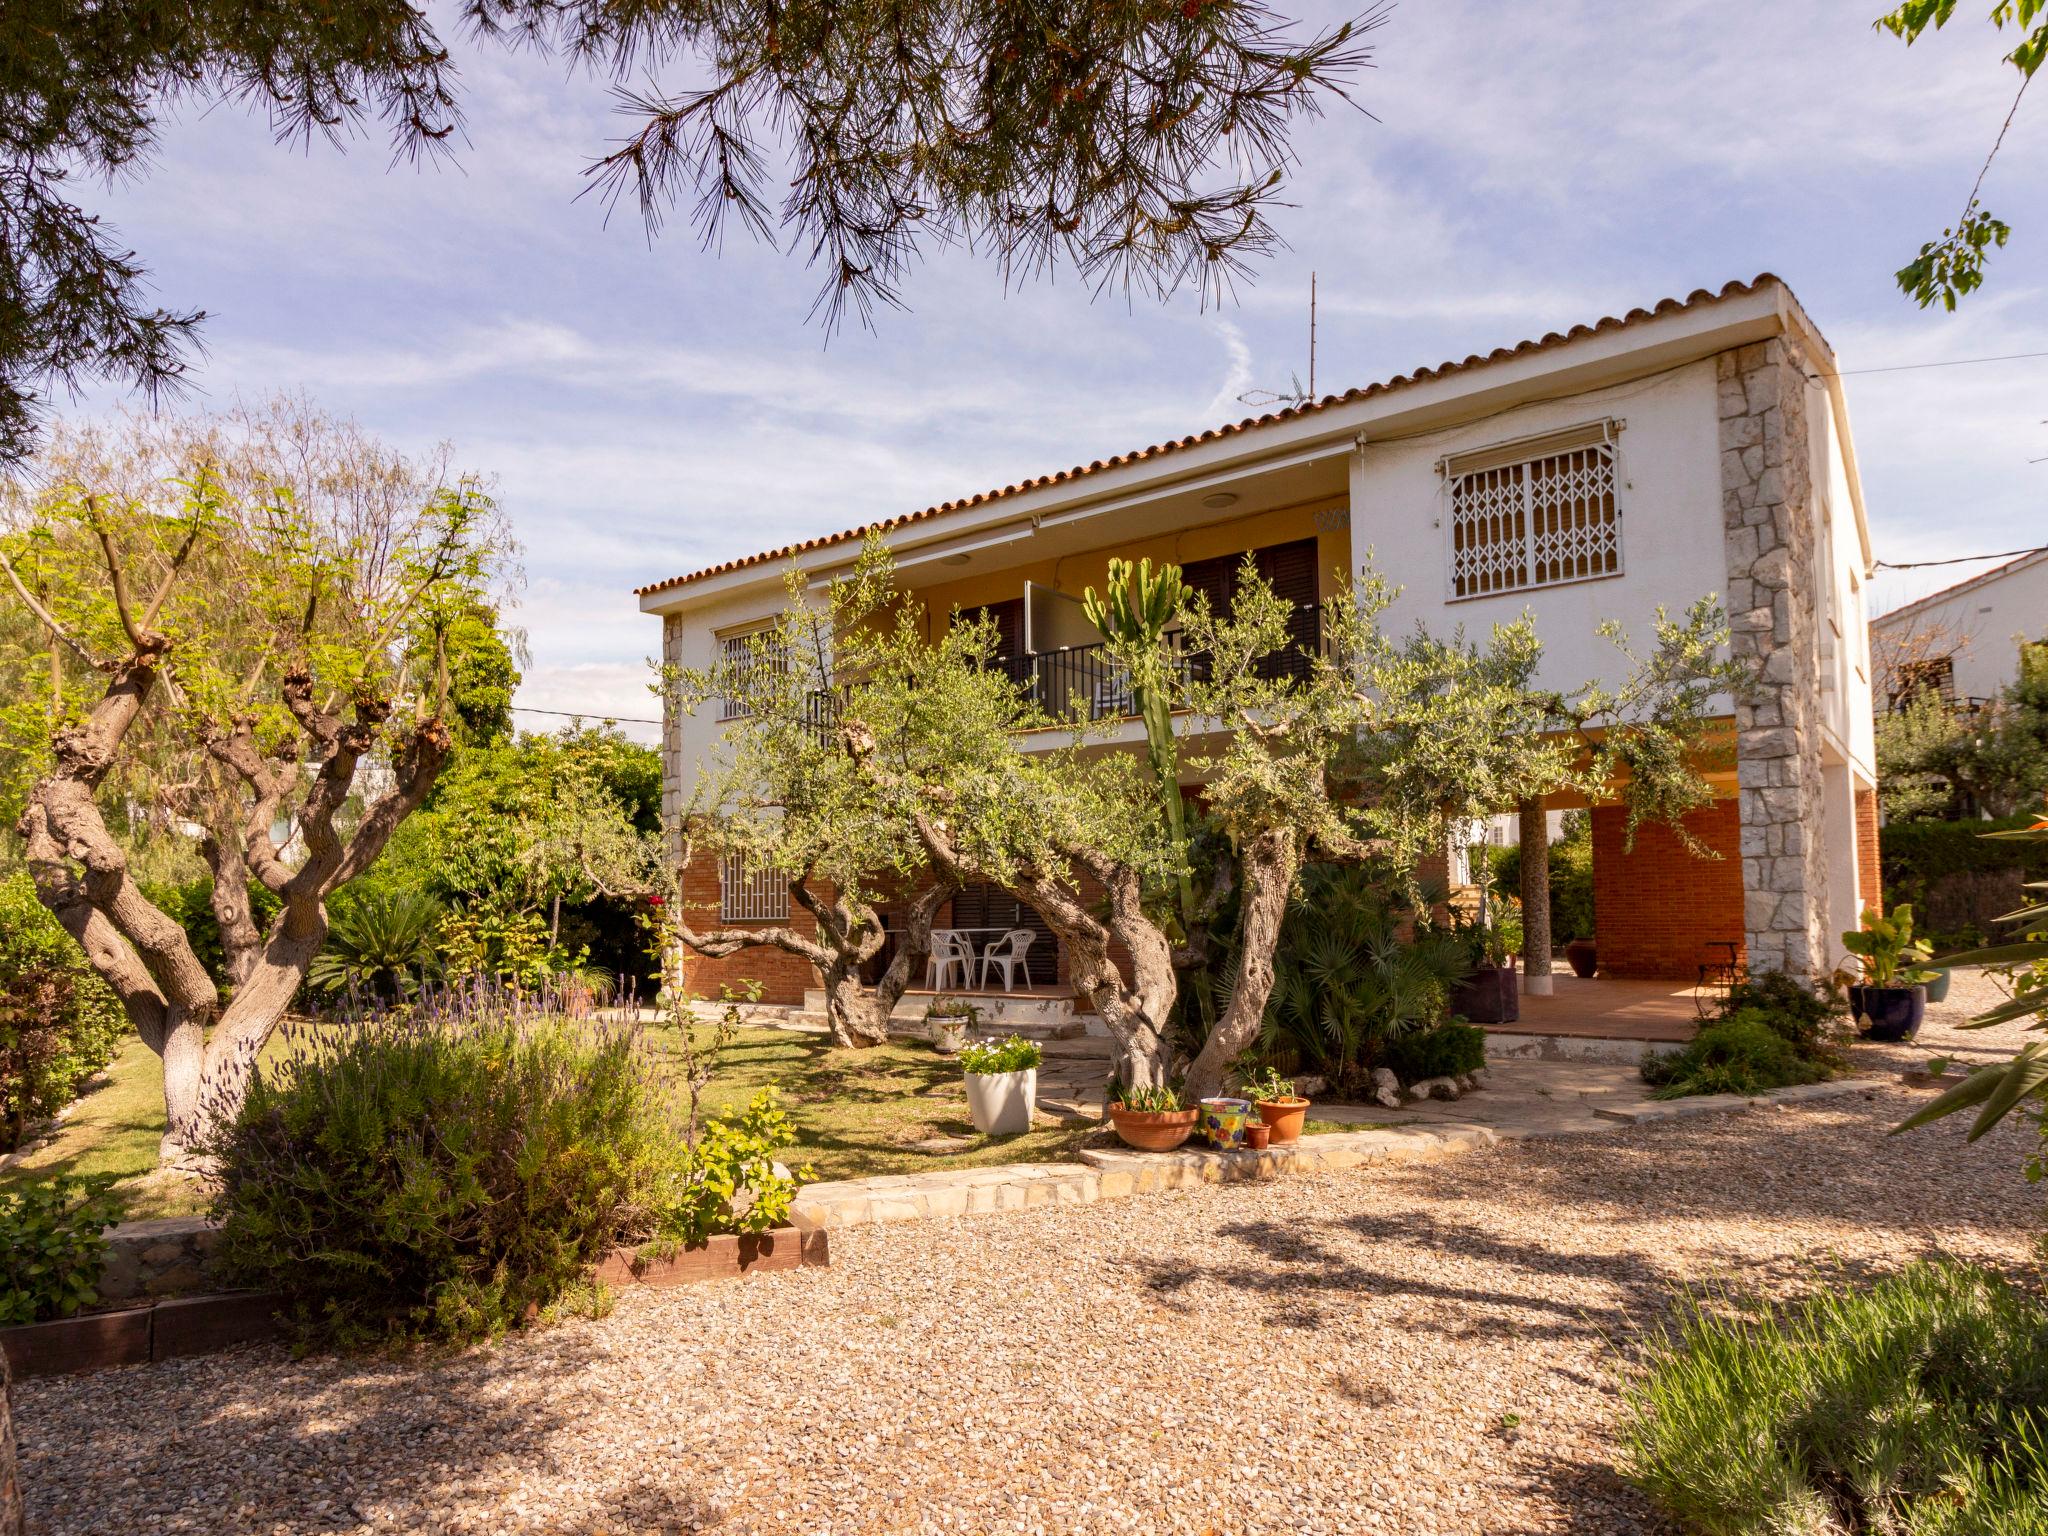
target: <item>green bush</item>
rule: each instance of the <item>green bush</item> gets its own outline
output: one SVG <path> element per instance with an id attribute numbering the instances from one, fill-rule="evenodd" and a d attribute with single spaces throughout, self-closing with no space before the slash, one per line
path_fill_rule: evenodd
<path id="1" fill-rule="evenodd" d="M 1921 1263 L 1877 1283 L 1828 1291 L 1783 1312 L 1686 1297 L 1673 1327 L 1651 1338 L 1636 1378 L 1624 1389 L 1623 1472 L 1690 1530 L 1716 1536 L 1767 1533 L 1893 1532 L 1926 1536 L 2014 1536 L 2048 1530 L 2048 1313 L 2039 1299 L 1982 1270 L 1950 1263 Z"/>
<path id="2" fill-rule="evenodd" d="M 1575 938 L 1593 938 L 1595 933 L 1593 858 L 1590 817 L 1582 811 L 1566 814 L 1561 836 L 1550 846 L 1549 886 L 1552 941 L 1558 947 Z M 1492 850 L 1494 889 L 1509 896 L 1520 896 L 1521 846 L 1515 845 Z"/>
<path id="3" fill-rule="evenodd" d="M 760 1110 L 705 1135 L 701 1162 L 693 1161 L 673 1095 L 636 1030 L 586 1027 L 489 1008 L 467 1018 L 411 1016 L 361 1026 L 304 1030 L 290 1036 L 280 1058 L 262 1064 L 243 1111 L 212 1148 L 221 1163 L 219 1263 L 236 1281 L 288 1294 L 303 1337 L 346 1345 L 405 1339 L 467 1341 L 496 1335 L 580 1291 L 589 1268 L 618 1243 L 687 1242 L 781 1214 L 788 1198 L 761 1151 L 787 1135 L 787 1124 Z M 755 1204 L 733 1202 L 751 1179 Z"/>
<path id="4" fill-rule="evenodd" d="M 0 1193 L 0 1325 L 24 1324 L 72 1314 L 97 1300 L 97 1285 L 104 1265 L 104 1229 L 119 1220 L 119 1203 L 109 1192 L 111 1178 L 58 1178 Z"/>
<path id="5" fill-rule="evenodd" d="M 440 966 L 436 945 L 443 913 L 439 903 L 423 892 L 392 886 L 369 886 L 362 889 L 347 888 L 331 903 L 329 935 L 308 971 L 307 982 L 317 991 L 328 994 L 355 993 L 386 1002 L 411 997 Z"/>
<path id="6" fill-rule="evenodd" d="M 0 881 L 0 1152 L 16 1148 L 30 1125 L 64 1107 L 91 1075 L 107 1065 L 128 1029 L 126 1015 L 115 995 L 90 966 L 82 950 L 41 903 L 28 876 L 20 873 Z"/>
<path id="7" fill-rule="evenodd" d="M 1367 865 L 1316 864 L 1304 870 L 1299 890 L 1288 905 L 1274 959 L 1275 981 L 1252 1057 L 1289 1075 L 1323 1075 L 1337 1097 L 1362 1092 L 1370 1072 L 1392 1040 L 1443 1020 L 1450 988 L 1470 972 L 1468 947 L 1453 934 L 1421 923 L 1390 872 Z"/>
<path id="8" fill-rule="evenodd" d="M 1482 1069 L 1485 1064 L 1485 1032 L 1482 1027 L 1460 1022 L 1450 1021 L 1394 1038 L 1384 1053 L 1383 1062 L 1406 1085 L 1436 1077 L 1456 1077 Z"/>
<path id="9" fill-rule="evenodd" d="M 1783 974 L 1768 973 L 1737 984 L 1722 1002 L 1719 1016 L 1705 1025 L 1690 1043 L 1678 1051 L 1647 1054 L 1640 1068 L 1643 1079 L 1658 1089 L 1656 1097 L 1665 1099 L 1716 1093 L 1753 1094 L 1791 1085 L 1820 1081 L 1839 1075 L 1846 1064 L 1839 1047 L 1846 1036 L 1846 1021 L 1837 1004 Z"/>
<path id="10" fill-rule="evenodd" d="M 1999 820 L 1917 821 L 1887 824 L 1880 837 L 1880 861 L 1885 909 L 1908 903 L 1920 912 L 1925 935 L 1937 951 L 1985 944 L 1997 931 L 1996 919 L 2022 902 L 2025 882 L 2048 879 L 2048 845 L 1985 836 L 1990 832 L 2026 827 L 2035 818 L 2023 815 Z"/>

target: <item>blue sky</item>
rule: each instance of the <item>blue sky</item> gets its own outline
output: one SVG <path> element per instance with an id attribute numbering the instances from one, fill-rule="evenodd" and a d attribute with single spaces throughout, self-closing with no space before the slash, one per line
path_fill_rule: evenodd
<path id="1" fill-rule="evenodd" d="M 1955 316 L 1915 310 L 1889 274 L 1956 214 L 2012 97 L 1995 34 L 1972 14 L 1909 51 L 1868 26 L 1880 0 L 1684 0 L 1677 4 L 1400 0 L 1357 95 L 1372 117 L 1340 108 L 1301 129 L 1282 251 L 1230 307 L 1096 300 L 1069 274 L 1006 294 L 996 270 L 953 253 L 913 274 L 910 309 L 830 340 L 805 319 L 817 282 L 801 262 L 740 238 L 709 254 L 678 224 L 650 247 L 635 215 L 576 198 L 582 168 L 616 131 L 605 83 L 524 57 L 459 44 L 471 137 L 454 167 L 394 166 L 380 138 L 309 152 L 275 147 L 263 122 L 232 106 L 183 110 L 146 175 L 88 195 L 152 265 L 163 302 L 208 309 L 201 401 L 298 387 L 403 445 L 452 441 L 458 463 L 492 475 L 525 549 L 526 584 L 514 616 L 531 637 L 524 706 L 644 715 L 656 622 L 638 614 L 630 588 L 702 564 L 1069 465 L 1247 414 L 1235 397 L 1305 369 L 1308 274 L 1320 274 L 1320 388 L 1337 390 L 1771 269 L 1791 283 L 1850 370 L 2048 349 L 2048 198 L 2030 172 L 2048 146 L 2048 102 L 2021 112 L 1984 197 L 2017 231 L 1983 292 Z M 1924 559 L 2040 543 L 2048 450 L 2048 359 L 1856 375 L 1849 396 L 1880 559 Z M 1897 602 L 1971 573 L 1970 566 L 1885 577 L 1879 599 Z M 67 408 L 98 411 L 116 397 L 104 391 Z"/>

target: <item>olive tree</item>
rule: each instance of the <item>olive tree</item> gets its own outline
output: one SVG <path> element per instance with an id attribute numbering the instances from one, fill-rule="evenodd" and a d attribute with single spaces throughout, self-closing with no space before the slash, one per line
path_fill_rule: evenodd
<path id="1" fill-rule="evenodd" d="M 897 597 L 885 548 L 871 540 L 854 568 L 813 599 L 802 571 L 790 571 L 786 607 L 741 651 L 703 667 L 670 669 L 665 682 L 670 710 L 687 713 L 719 700 L 726 719 L 713 755 L 701 765 L 682 819 L 682 865 L 733 858 L 782 882 L 792 905 L 812 918 L 810 932 L 787 923 L 697 928 L 679 900 L 669 923 L 684 946 L 710 959 L 771 947 L 810 962 L 822 975 L 831 1038 L 845 1047 L 883 1044 L 893 1008 L 926 963 L 935 918 L 957 889 L 955 880 L 934 874 L 911 824 L 876 787 L 859 746 L 841 728 L 850 699 L 899 752 L 918 742 L 921 767 L 946 746 L 947 730 L 927 719 L 933 704 L 906 684 L 924 645 L 916 614 Z M 872 989 L 861 978 L 889 937 L 880 909 L 890 894 L 907 894 L 906 920 L 890 963 Z M 937 649 L 965 669 L 976 657 L 963 647 L 987 642 L 978 632 L 964 630 Z M 1003 696 L 984 688 L 985 702 L 1000 705 Z"/>
<path id="2" fill-rule="evenodd" d="M 142 1040 L 163 1057 L 167 1159 L 196 1148 L 240 1106 L 256 1056 L 289 1006 L 327 934 L 326 900 L 373 864 L 395 829 L 424 800 L 448 752 L 446 623 L 494 579 L 507 547 L 489 498 L 477 483 L 430 472 L 296 401 L 261 414 L 185 423 L 133 421 L 123 430 L 62 435 L 34 481 L 11 489 L 0 539 L 0 593 L 27 613 L 62 672 L 17 828 L 38 893 L 115 991 Z M 132 861 L 141 832 L 196 837 L 211 869 L 231 980 L 225 1000 L 182 927 L 143 893 Z M 253 881 L 277 898 L 274 916 L 258 926 L 246 897 Z"/>

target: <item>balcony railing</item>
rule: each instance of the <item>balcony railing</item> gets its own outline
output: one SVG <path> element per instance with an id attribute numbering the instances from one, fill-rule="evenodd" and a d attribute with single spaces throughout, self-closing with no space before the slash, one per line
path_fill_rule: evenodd
<path id="1" fill-rule="evenodd" d="M 1106 644 L 1096 644 L 1025 656 L 1002 658 L 997 664 L 1027 691 L 1032 701 L 1049 714 L 1062 715 L 1078 700 L 1090 720 L 1134 715 L 1136 708 L 1128 675 L 1115 663 Z M 1290 645 L 1259 660 L 1259 675 L 1272 679 L 1306 676 L 1310 657 L 1321 645 L 1320 609 L 1309 606 L 1298 607 L 1290 619 Z M 1181 653 L 1180 664 L 1192 680 L 1208 681 L 1211 659 L 1206 653 Z"/>

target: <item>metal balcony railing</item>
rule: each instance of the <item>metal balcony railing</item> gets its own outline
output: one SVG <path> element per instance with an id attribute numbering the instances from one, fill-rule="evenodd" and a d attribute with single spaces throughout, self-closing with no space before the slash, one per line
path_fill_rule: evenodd
<path id="1" fill-rule="evenodd" d="M 1112 658 L 1106 644 L 1096 644 L 1025 656 L 1001 658 L 997 664 L 1026 691 L 1036 704 L 1050 714 L 1064 715 L 1077 699 L 1089 718 L 1094 720 L 1131 715 L 1137 712 L 1128 677 Z M 1321 647 L 1320 608 L 1304 605 L 1297 608 L 1290 620 L 1290 645 L 1261 659 L 1258 665 L 1260 676 L 1274 679 L 1305 676 L 1311 656 Z M 1210 657 L 1200 653 L 1182 653 L 1181 663 L 1193 680 L 1208 681 Z"/>

